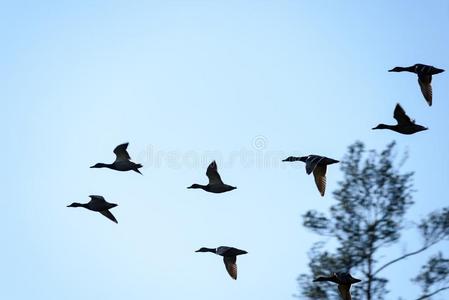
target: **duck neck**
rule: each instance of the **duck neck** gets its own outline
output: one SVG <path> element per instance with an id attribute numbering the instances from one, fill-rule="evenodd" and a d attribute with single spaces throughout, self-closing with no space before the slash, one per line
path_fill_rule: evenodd
<path id="1" fill-rule="evenodd" d="M 74 202 L 76 203 L 72 203 L 71 206 L 72 207 L 82 207 L 87 208 L 88 206 L 87 202 L 86 204 L 80 203 Z"/>
<path id="2" fill-rule="evenodd" d="M 92 166 L 90 167 L 93 168 L 112 168 L 113 166 L 113 164 L 98 163 Z"/>
<path id="3" fill-rule="evenodd" d="M 306 162 L 307 158 L 307 156 L 301 156 L 300 158 L 299 156 L 299 161 Z"/>
<path id="4" fill-rule="evenodd" d="M 380 124 L 378 125 L 374 128 L 372 129 L 392 129 L 390 130 L 396 129 L 396 125 L 388 125 L 384 124 Z"/>
<path id="5" fill-rule="evenodd" d="M 205 246 L 205 251 L 215 253 L 217 253 L 217 249 L 215 248 L 206 248 Z"/>
<path id="6" fill-rule="evenodd" d="M 194 184 L 189 188 L 194 189 L 200 189 L 207 190 L 207 185 L 195 184 Z"/>
<path id="7" fill-rule="evenodd" d="M 109 168 L 113 166 L 113 164 L 100 163 L 96 166 L 98 166 L 98 168 Z"/>
<path id="8" fill-rule="evenodd" d="M 415 72 L 415 66 L 411 66 L 407 67 L 397 67 L 397 72 L 401 72 L 405 71 L 410 72 Z"/>

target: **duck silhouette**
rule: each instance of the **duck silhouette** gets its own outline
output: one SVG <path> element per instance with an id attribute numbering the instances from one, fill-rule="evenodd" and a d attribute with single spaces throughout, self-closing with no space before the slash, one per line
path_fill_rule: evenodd
<path id="1" fill-rule="evenodd" d="M 207 176 L 210 182 L 206 185 L 197 184 L 193 184 L 187 189 L 202 189 L 205 191 L 213 193 L 221 193 L 230 191 L 236 189 L 236 187 L 225 184 L 223 182 L 217 170 L 217 165 L 215 161 L 212 161 L 208 167 L 206 173 Z"/>
<path id="2" fill-rule="evenodd" d="M 194 252 L 209 252 L 222 256 L 224 261 L 225 267 L 229 275 L 235 280 L 237 279 L 237 263 L 236 265 L 237 256 L 240 255 L 247 254 L 247 251 L 238 249 L 233 247 L 223 246 L 221 246 L 217 248 L 209 248 L 203 247 L 196 251 Z"/>
<path id="3" fill-rule="evenodd" d="M 132 162 L 127 150 L 129 143 L 125 143 L 117 146 L 113 151 L 116 156 L 116 159 L 112 164 L 98 163 L 90 167 L 91 168 L 107 168 L 118 171 L 134 171 L 140 174 L 142 174 L 139 170 L 142 166 L 143 165 Z"/>
<path id="4" fill-rule="evenodd" d="M 75 202 L 67 206 L 68 207 L 82 207 L 92 211 L 98 212 L 112 221 L 116 223 L 118 223 L 118 222 L 111 212 L 108 210 L 117 206 L 117 204 L 107 202 L 104 198 L 104 197 L 97 195 L 90 195 L 91 200 L 87 203 L 82 204 L 80 203 Z"/>
<path id="5" fill-rule="evenodd" d="M 332 282 L 338 284 L 338 289 L 343 300 L 351 300 L 352 298 L 351 299 L 350 289 L 351 285 L 362 281 L 353 277 L 348 273 L 344 272 L 337 272 L 339 273 L 334 273 L 330 276 L 319 276 L 312 281 L 317 282 L 327 281 Z"/>
<path id="6" fill-rule="evenodd" d="M 378 129 L 388 129 L 402 134 L 409 135 L 422 131 L 429 129 L 421 125 L 416 124 L 414 120 L 413 120 L 406 114 L 404 110 L 398 102 L 395 108 L 393 117 L 396 119 L 397 123 L 396 125 L 392 125 L 380 124 L 373 128 L 373 130 Z"/>
<path id="7" fill-rule="evenodd" d="M 418 82 L 422 93 L 429 106 L 433 105 L 432 104 L 432 87 L 431 83 L 432 79 L 432 75 L 435 75 L 444 72 L 444 70 L 429 65 L 421 64 L 417 64 L 407 67 L 396 67 L 387 71 L 392 72 L 411 72 L 417 74 L 418 78 Z"/>
<path id="8" fill-rule="evenodd" d="M 327 166 L 332 164 L 340 162 L 337 160 L 317 155 L 310 155 L 306 156 L 297 157 L 291 156 L 283 160 L 284 162 L 288 162 L 301 161 L 306 163 L 306 172 L 309 176 L 313 172 L 314 177 L 316 185 L 322 197 L 324 196 L 326 187 L 326 176 Z"/>

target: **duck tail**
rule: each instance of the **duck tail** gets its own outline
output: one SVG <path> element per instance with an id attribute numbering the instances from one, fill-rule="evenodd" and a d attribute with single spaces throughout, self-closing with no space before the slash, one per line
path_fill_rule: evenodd
<path id="1" fill-rule="evenodd" d="M 135 167 L 135 169 L 133 169 L 134 171 L 142 175 L 143 175 L 139 170 L 139 168 L 141 168 L 144 166 L 141 164 L 136 164 Z"/>

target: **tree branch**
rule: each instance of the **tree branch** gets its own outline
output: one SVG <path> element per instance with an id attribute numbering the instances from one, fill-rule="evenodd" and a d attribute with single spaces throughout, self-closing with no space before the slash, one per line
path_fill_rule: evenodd
<path id="1" fill-rule="evenodd" d="M 373 277 L 374 276 L 382 270 L 391 265 L 401 260 L 405 259 L 409 257 L 420 253 L 426 250 L 434 244 L 434 243 L 427 245 L 417 250 L 403 255 L 397 258 L 390 261 L 382 266 L 373 273 Z"/>
<path id="2" fill-rule="evenodd" d="M 443 287 L 431 293 L 427 294 L 424 295 L 416 299 L 416 300 L 420 300 L 424 299 L 429 298 L 434 295 L 442 291 L 449 289 L 449 286 L 445 286 L 447 287 Z"/>

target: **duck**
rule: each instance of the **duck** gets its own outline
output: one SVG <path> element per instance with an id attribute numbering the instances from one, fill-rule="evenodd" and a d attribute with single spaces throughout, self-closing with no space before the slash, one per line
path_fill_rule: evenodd
<path id="1" fill-rule="evenodd" d="M 118 222 L 114 216 L 109 210 L 117 206 L 119 206 L 118 205 L 114 203 L 110 203 L 105 200 L 103 196 L 95 195 L 91 195 L 89 196 L 91 200 L 87 203 L 82 204 L 82 203 L 73 202 L 73 203 L 67 206 L 68 207 L 82 207 L 92 211 L 98 212 L 100 213 L 107 218 L 116 223 L 118 223 Z"/>
<path id="2" fill-rule="evenodd" d="M 318 282 L 327 281 L 332 282 L 338 284 L 338 289 L 343 300 L 351 300 L 350 288 L 352 284 L 354 284 L 362 281 L 362 280 L 352 277 L 349 273 L 345 272 L 336 272 L 338 273 L 334 273 L 330 276 L 320 276 L 314 279 L 313 282 Z"/>
<path id="3" fill-rule="evenodd" d="M 444 72 L 445 70 L 437 68 L 433 66 L 422 64 L 417 64 L 407 67 L 395 67 L 387 72 L 411 72 L 417 74 L 418 78 L 418 82 L 422 93 L 425 99 L 429 106 L 433 105 L 432 104 L 432 88 L 431 83 L 432 79 L 432 75 L 435 75 Z"/>
<path id="4" fill-rule="evenodd" d="M 410 118 L 405 112 L 405 111 L 399 103 L 397 103 L 395 108 L 393 117 L 397 120 L 397 125 L 392 125 L 380 124 L 373 128 L 373 130 L 380 129 L 388 129 L 402 134 L 409 135 L 414 134 L 421 131 L 427 130 L 429 129 L 421 125 L 416 124 L 415 121 Z"/>
<path id="5" fill-rule="evenodd" d="M 117 146 L 113 151 L 116 156 L 116 160 L 112 164 L 98 163 L 89 168 L 107 168 L 118 171 L 134 171 L 142 175 L 138 168 L 144 167 L 140 164 L 135 163 L 130 160 L 131 158 L 127 151 L 127 146 L 128 148 L 129 143 L 124 143 Z"/>
<path id="6" fill-rule="evenodd" d="M 326 176 L 327 166 L 332 164 L 339 163 L 339 161 L 334 159 L 323 156 L 317 155 L 309 155 L 307 156 L 303 156 L 297 157 L 291 156 L 283 160 L 284 162 L 288 162 L 301 161 L 306 163 L 306 172 L 309 176 L 313 172 L 314 177 L 316 185 L 322 197 L 325 195 L 326 183 Z"/>
<path id="7" fill-rule="evenodd" d="M 215 160 L 209 164 L 209 165 L 207 169 L 206 174 L 210 182 L 206 185 L 197 184 L 193 184 L 190 186 L 186 188 L 191 189 L 202 189 L 205 191 L 213 193 L 222 193 L 226 192 L 231 191 L 237 188 L 238 187 L 231 186 L 223 183 L 219 174 L 217 170 L 217 165 Z"/>
<path id="8" fill-rule="evenodd" d="M 343 272 L 337 272 L 339 273 L 334 273 L 330 276 L 320 276 L 314 279 L 313 282 L 328 281 L 338 284 L 338 290 L 340 293 L 341 298 L 344 300 L 351 300 L 351 294 L 348 289 L 350 289 L 352 284 L 359 282 L 362 280 L 352 277 L 351 274 Z"/>
<path id="9" fill-rule="evenodd" d="M 218 255 L 222 256 L 224 261 L 225 267 L 228 273 L 232 279 L 237 280 L 237 267 L 236 260 L 238 255 L 243 255 L 249 253 L 247 251 L 238 249 L 233 247 L 223 246 L 221 246 L 217 248 L 211 248 L 203 247 L 198 250 L 194 251 L 197 252 L 211 252 Z"/>

